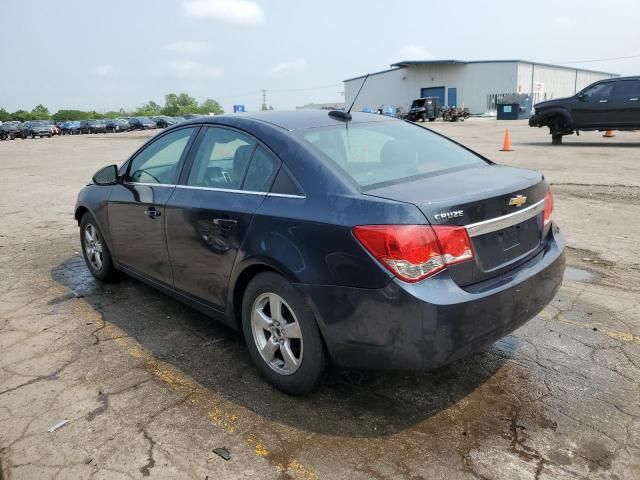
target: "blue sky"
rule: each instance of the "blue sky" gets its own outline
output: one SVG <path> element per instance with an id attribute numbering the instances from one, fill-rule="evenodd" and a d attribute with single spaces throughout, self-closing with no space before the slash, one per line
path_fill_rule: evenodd
<path id="1" fill-rule="evenodd" d="M 92 2 L 84 0 L 40 0 L 18 1 L 2 0 L 0 23 L 0 106 L 11 111 L 43 103 L 53 111 L 62 108 L 109 110 L 123 107 L 128 110 L 150 100 L 162 103 L 165 92 L 188 92 L 200 100 L 209 97 L 219 100 L 228 112 L 234 103 L 245 104 L 250 111 L 260 107 L 262 89 L 267 89 L 267 102 L 280 110 L 311 102 L 339 101 L 342 79 L 389 67 L 390 63 L 405 59 L 497 59 L 518 58 L 552 63 L 640 55 L 640 4 L 637 0 L 585 1 L 522 1 L 358 0 L 109 0 Z M 640 57 L 574 65 L 624 74 L 640 74 Z"/>

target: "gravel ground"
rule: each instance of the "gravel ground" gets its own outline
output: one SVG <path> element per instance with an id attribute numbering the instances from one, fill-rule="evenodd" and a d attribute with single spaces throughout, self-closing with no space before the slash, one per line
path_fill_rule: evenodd
<path id="1" fill-rule="evenodd" d="M 335 370 L 317 395 L 293 399 L 273 390 L 258 378 L 239 335 L 131 278 L 107 285 L 93 281 L 79 253 L 78 229 L 71 214 L 76 194 L 100 166 L 121 162 L 153 132 L 0 142 L 0 479 L 138 478 L 381 479 L 487 478 L 492 479 L 640 479 L 640 265 L 637 254 L 640 229 L 640 133 L 621 133 L 609 140 L 596 133 L 566 138 L 563 146 L 552 147 L 546 130 L 529 129 L 525 123 L 474 119 L 459 124 L 428 124 L 500 163 L 543 170 L 556 195 L 556 218 L 568 240 L 568 270 L 563 286 L 553 303 L 528 324 L 486 350 L 436 371 L 412 375 Z M 515 151 L 499 152 L 505 126 L 510 128 Z M 222 446 L 231 453 L 228 462 L 211 451 Z M 47 430 L 64 419 L 69 421 L 51 434 Z"/>

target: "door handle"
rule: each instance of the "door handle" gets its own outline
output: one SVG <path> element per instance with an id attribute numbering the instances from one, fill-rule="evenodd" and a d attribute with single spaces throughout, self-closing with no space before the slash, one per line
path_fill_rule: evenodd
<path id="1" fill-rule="evenodd" d="M 603 99 L 598 102 L 600 103 L 608 103 L 608 100 L 604 99 Z"/>
<path id="2" fill-rule="evenodd" d="M 156 218 L 161 216 L 161 211 L 155 209 L 155 207 L 150 207 L 144 212 L 146 216 L 147 216 L 152 219 Z"/>
<path id="3" fill-rule="evenodd" d="M 633 101 L 639 101 L 640 99 L 637 97 L 633 97 L 635 98 L 631 98 L 628 100 Z"/>
<path id="4" fill-rule="evenodd" d="M 237 224 L 237 220 L 228 218 L 214 218 L 212 222 L 223 230 L 230 230 Z"/>

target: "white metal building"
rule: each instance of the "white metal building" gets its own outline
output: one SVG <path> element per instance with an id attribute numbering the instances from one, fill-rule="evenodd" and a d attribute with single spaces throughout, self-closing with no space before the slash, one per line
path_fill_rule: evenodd
<path id="1" fill-rule="evenodd" d="M 392 64 L 390 69 L 371 74 L 354 107 L 356 111 L 368 107 L 375 109 L 382 105 L 400 106 L 406 111 L 413 99 L 428 96 L 439 96 L 443 105 L 469 107 L 471 114 L 481 114 L 491 110 L 499 96 L 518 93 L 531 95 L 534 102 L 572 95 L 586 86 L 598 80 L 618 76 L 612 73 L 518 60 L 492 60 L 480 61 L 435 60 L 431 61 L 404 61 Z M 365 76 L 363 75 L 345 80 L 345 105 L 350 106 Z"/>

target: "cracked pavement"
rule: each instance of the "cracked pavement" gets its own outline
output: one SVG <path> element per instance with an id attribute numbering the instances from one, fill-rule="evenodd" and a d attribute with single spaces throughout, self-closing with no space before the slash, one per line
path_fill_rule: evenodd
<path id="1" fill-rule="evenodd" d="M 568 240 L 568 272 L 557 298 L 535 319 L 488 349 L 436 371 L 417 374 L 333 371 L 325 387 L 312 397 L 290 398 L 272 389 L 256 375 L 240 335 L 130 277 L 110 285 L 93 281 L 82 260 L 72 209 L 77 192 L 100 166 L 125 160 L 152 132 L 0 142 L 0 427 L 0 479 L 129 479 L 133 478 L 386 479 L 631 479 L 640 478 L 640 263 L 637 256 L 640 185 L 640 133 L 619 133 L 615 139 L 604 139 L 595 132 L 567 138 L 562 147 L 551 147 L 546 130 L 529 129 L 525 123 L 475 119 L 459 124 L 429 124 L 500 163 L 542 169 L 557 196 L 555 217 Z M 510 128 L 515 152 L 498 152 L 505 126 Z M 228 462 L 211 451 L 225 446 L 232 456 Z M 64 419 L 70 421 L 51 434 L 47 430 Z"/>

